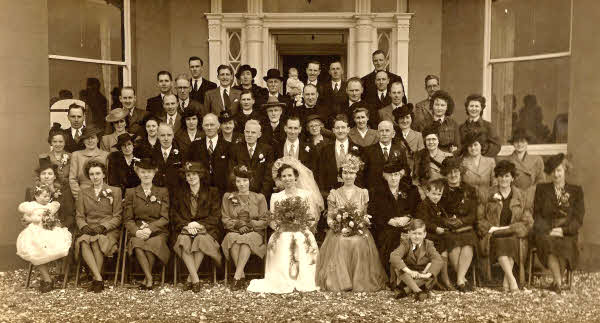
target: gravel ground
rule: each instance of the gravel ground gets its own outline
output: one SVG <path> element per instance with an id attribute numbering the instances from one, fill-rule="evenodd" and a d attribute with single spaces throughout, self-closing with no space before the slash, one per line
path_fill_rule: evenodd
<path id="1" fill-rule="evenodd" d="M 253 294 L 244 291 L 232 292 L 222 284 L 213 285 L 207 282 L 202 292 L 195 294 L 190 291 L 185 292 L 168 284 L 150 291 L 140 291 L 134 288 L 110 287 L 100 294 L 87 293 L 84 288 L 75 288 L 71 282 L 66 290 L 58 289 L 46 294 L 41 294 L 34 288 L 24 289 L 25 269 L 0 273 L 0 322 L 165 322 L 169 321 L 188 322 L 262 322 L 344 322 L 525 322 L 600 322 L 600 273 L 576 273 L 572 290 L 559 295 L 544 289 L 537 288 L 527 289 L 517 293 L 507 294 L 491 288 L 478 288 L 474 293 L 444 292 L 433 292 L 431 298 L 418 304 L 411 298 L 395 300 L 391 291 L 384 291 L 373 293 L 334 293 L 328 292 L 296 293 L 284 295 Z M 34 280 L 31 285 L 37 288 L 39 282 Z"/>

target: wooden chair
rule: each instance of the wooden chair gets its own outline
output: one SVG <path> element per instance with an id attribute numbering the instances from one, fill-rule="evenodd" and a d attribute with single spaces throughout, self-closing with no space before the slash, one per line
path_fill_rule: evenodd
<path id="1" fill-rule="evenodd" d="M 264 277 L 264 275 L 266 263 L 265 261 L 261 259 L 262 263 L 263 261 L 262 272 L 254 272 L 246 273 L 246 276 L 255 277 L 260 277 L 260 278 Z M 225 257 L 225 264 L 224 283 L 227 284 L 228 282 L 229 273 L 229 269 L 231 261 L 230 262 L 229 258 Z M 267 228 L 265 228 L 263 234 L 263 242 L 267 247 Z M 251 263 L 250 262 L 250 259 L 260 259 L 258 256 L 254 255 L 251 254 L 250 258 L 247 264 Z"/>
<path id="2" fill-rule="evenodd" d="M 186 268 L 181 259 L 176 253 L 174 253 L 173 264 L 174 262 L 173 280 L 173 284 L 176 288 L 178 278 L 181 274 L 178 273 L 178 267 L 180 266 Z M 216 265 L 212 258 L 205 256 L 201 265 L 200 268 L 204 265 L 205 265 L 207 261 L 209 262 L 211 267 L 213 279 L 213 284 L 216 284 L 217 280 L 217 274 Z M 207 272 L 202 272 L 199 268 L 198 277 L 210 277 L 211 273 Z"/>
<path id="3" fill-rule="evenodd" d="M 69 253 L 66 257 L 62 258 L 62 266 L 63 278 L 62 289 L 65 289 L 68 281 L 69 276 L 69 272 L 70 260 L 73 254 L 73 252 L 75 244 L 75 239 L 73 239 L 71 245 L 71 249 L 70 247 Z M 31 280 L 31 277 L 33 269 L 33 264 L 29 263 L 27 277 L 26 276 L 25 288 L 29 288 Z"/>
<path id="4" fill-rule="evenodd" d="M 537 248 L 533 247 L 529 250 L 528 273 L 528 283 L 527 281 L 528 286 L 532 286 L 532 277 L 536 276 L 539 277 L 543 276 L 552 275 L 550 273 L 542 271 L 535 271 L 534 268 L 535 259 L 537 256 Z M 566 285 L 568 290 L 572 289 L 573 275 L 573 270 L 567 267 L 566 274 Z"/>
<path id="5" fill-rule="evenodd" d="M 527 238 L 519 238 L 519 246 L 518 255 L 519 261 L 518 260 L 519 269 L 519 285 L 524 287 L 525 281 L 525 263 L 527 259 L 525 257 L 525 251 L 524 251 L 527 247 L 528 243 Z M 492 276 L 491 269 L 493 263 L 492 262 L 489 256 L 484 259 L 482 264 L 485 268 L 486 272 L 485 271 L 486 280 L 489 284 L 492 280 Z"/>
<path id="6" fill-rule="evenodd" d="M 115 268 L 114 271 L 104 271 L 104 265 L 101 269 L 102 274 L 114 274 L 113 284 L 116 288 L 118 278 L 120 261 L 123 250 L 124 250 L 123 245 L 123 240 L 124 230 L 121 230 L 118 244 L 117 257 L 115 264 Z M 79 277 L 81 269 L 81 265 L 82 257 L 80 254 L 77 260 L 76 270 L 75 285 L 77 287 L 79 284 Z"/>
<path id="7" fill-rule="evenodd" d="M 132 268 L 132 257 L 128 257 L 127 252 L 128 231 L 129 230 L 125 229 L 123 248 L 122 270 L 121 271 L 121 286 L 125 286 L 124 285 L 126 274 L 126 263 L 129 262 L 130 264 L 129 268 Z M 164 285 L 166 269 L 166 264 L 162 264 L 161 277 L 161 286 Z M 127 273 L 128 280 L 131 281 L 131 276 L 144 276 L 144 273 L 136 273 L 129 269 Z"/>

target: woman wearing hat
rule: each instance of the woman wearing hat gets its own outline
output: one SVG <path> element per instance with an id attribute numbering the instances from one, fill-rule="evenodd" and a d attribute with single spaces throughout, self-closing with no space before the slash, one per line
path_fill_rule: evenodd
<path id="1" fill-rule="evenodd" d="M 69 174 L 72 157 L 71 153 L 64 150 L 66 142 L 66 135 L 64 131 L 59 123 L 54 123 L 49 131 L 48 142 L 50 144 L 51 148 L 49 152 L 45 154 L 40 154 L 39 158 L 42 159 L 47 157 L 53 164 L 57 166 L 55 175 L 60 182 L 68 186 Z"/>
<path id="2" fill-rule="evenodd" d="M 239 131 L 235 131 L 236 125 L 233 117 L 230 112 L 226 111 L 221 111 L 218 120 L 220 124 L 220 128 L 221 134 L 224 140 L 233 143 L 238 143 L 243 141 L 243 134 Z"/>
<path id="3" fill-rule="evenodd" d="M 134 157 L 134 143 L 135 136 L 125 133 L 118 136 L 117 143 L 113 146 L 116 150 L 108 155 L 107 179 L 108 185 L 120 187 L 124 191 L 129 188 L 137 187 L 141 181 L 136 173 L 134 166 L 136 157 Z"/>
<path id="4" fill-rule="evenodd" d="M 355 124 L 354 128 L 350 129 L 348 136 L 353 142 L 362 147 L 366 147 L 378 142 L 378 132 L 375 130 L 369 128 L 368 122 L 370 117 L 368 108 L 357 106 L 357 104 L 354 109 L 352 113 Z"/>
<path id="5" fill-rule="evenodd" d="M 208 176 L 207 171 L 200 162 L 186 162 L 181 170 L 185 175 L 186 184 L 182 185 L 173 195 L 171 206 L 171 220 L 173 224 L 172 241 L 174 241 L 173 250 L 184 262 L 189 272 L 188 280 L 185 286 L 186 290 L 192 289 L 195 293 L 200 291 L 200 285 L 197 272 L 205 256 L 211 257 L 219 267 L 221 263 L 221 254 L 218 242 L 223 238 L 219 223 L 221 215 L 219 191 L 215 188 L 207 185 Z"/>
<path id="6" fill-rule="evenodd" d="M 109 257 L 118 250 L 117 244 L 121 231 L 120 231 L 122 216 L 122 193 L 120 188 L 105 184 L 106 167 L 103 162 L 93 159 L 84 164 L 83 172 L 90 183 L 88 187 L 82 187 L 76 202 L 76 223 L 82 235 L 78 237 L 75 243 L 75 257 L 82 256 L 92 274 L 94 279 L 88 291 L 101 292 L 104 288 L 103 279 L 101 273 L 104 257 Z"/>
<path id="7" fill-rule="evenodd" d="M 512 292 L 520 290 L 513 274 L 513 267 L 516 261 L 525 261 L 525 257 L 519 260 L 519 248 L 522 255 L 527 255 L 527 236 L 533 225 L 533 220 L 530 209 L 525 206 L 525 194 L 512 184 L 516 175 L 515 165 L 509 161 L 503 160 L 493 169 L 498 183 L 492 187 L 487 196 L 478 209 L 477 222 L 477 229 L 480 239 L 480 247 L 481 255 L 491 261 L 498 261 L 504 272 L 503 287 L 505 292 Z"/>
<path id="8" fill-rule="evenodd" d="M 407 165 L 403 165 L 399 159 L 384 165 L 382 175 L 387 185 L 377 186 L 369 193 L 370 197 L 370 201 L 368 211 L 373 217 L 373 222 L 372 231 L 378 248 L 381 262 L 389 275 L 390 268 L 389 257 L 391 252 L 397 248 L 400 242 L 401 234 L 405 232 L 406 227 L 414 215 L 417 207 L 421 200 L 418 190 L 415 186 L 402 179 L 410 173 Z"/>
<path id="9" fill-rule="evenodd" d="M 266 252 L 266 246 L 264 242 L 265 229 L 267 225 L 268 212 L 266 199 L 262 194 L 249 191 L 250 183 L 252 179 L 252 172 L 245 166 L 236 166 L 233 170 L 237 191 L 229 193 L 225 193 L 222 203 L 222 223 L 227 233 L 221 245 L 224 254 L 227 259 L 232 260 L 236 267 L 232 289 L 239 289 L 245 277 L 244 271 L 247 261 L 252 253 L 264 259 Z"/>
<path id="10" fill-rule="evenodd" d="M 486 98 L 478 94 L 470 94 L 465 101 L 465 111 L 467 116 L 467 120 L 463 124 L 459 126 L 459 130 L 461 138 L 461 142 L 464 141 L 469 133 L 478 133 L 481 139 L 482 155 L 494 158 L 499 152 L 501 148 L 500 141 L 492 124 L 488 121 L 482 119 L 483 111 L 486 106 Z"/>
<path id="11" fill-rule="evenodd" d="M 254 98 L 260 97 L 268 95 L 268 90 L 255 84 L 254 79 L 257 74 L 257 70 L 249 65 L 245 64 L 238 68 L 235 76 L 238 81 L 238 85 L 232 87 L 241 91 L 248 90 L 253 93 Z"/>
<path id="12" fill-rule="evenodd" d="M 200 140 L 202 133 L 198 126 L 201 121 L 199 112 L 194 109 L 187 109 L 183 112 L 181 117 L 183 121 L 180 128 L 175 135 L 174 139 L 183 154 L 183 156 L 187 156 L 190 146 L 193 141 Z"/>
<path id="13" fill-rule="evenodd" d="M 307 136 L 307 141 L 315 146 L 318 155 L 320 155 L 321 150 L 330 143 L 332 142 L 331 138 L 323 135 L 324 122 L 321 117 L 317 114 L 312 114 L 307 116 L 305 123 L 306 130 Z"/>
<path id="14" fill-rule="evenodd" d="M 483 156 L 482 153 L 482 148 L 484 140 L 479 133 L 469 133 L 466 137 L 463 143 L 462 162 L 464 169 L 463 181 L 473 186 L 476 190 L 480 201 L 484 201 L 487 197 L 489 189 L 494 180 L 494 175 L 493 171 L 496 164 L 494 158 Z"/>
<path id="15" fill-rule="evenodd" d="M 439 144 L 439 149 L 455 154 L 460 152 L 461 144 L 461 140 L 458 123 L 452 118 L 455 104 L 451 96 L 446 91 L 438 90 L 432 96 L 430 102 L 430 108 L 433 113 L 433 117 L 432 124 L 437 124 L 439 128 L 439 138 L 438 136 Z"/>
<path id="16" fill-rule="evenodd" d="M 141 126 L 144 128 L 143 136 L 138 138 L 135 143 L 134 155 L 140 158 L 145 157 L 151 157 L 154 151 L 160 151 L 160 143 L 158 139 L 158 128 L 160 121 L 157 117 L 152 114 L 147 114 L 141 122 Z"/>
<path id="17" fill-rule="evenodd" d="M 552 182 L 538 184 L 536 188 L 533 213 L 535 221 L 533 227 L 535 238 L 535 244 L 537 248 L 540 261 L 552 272 L 553 280 L 552 289 L 559 294 L 561 290 L 562 280 L 562 274 L 566 268 L 575 269 L 578 259 L 577 236 L 582 225 L 585 212 L 583 191 L 581 186 L 566 183 L 566 175 L 570 170 L 571 166 L 563 153 L 549 157 L 545 164 L 544 170 Z"/>
<path id="18" fill-rule="evenodd" d="M 89 188 L 91 186 L 91 182 L 87 175 L 84 166 L 88 161 L 93 159 L 98 160 L 105 165 L 107 160 L 108 152 L 98 148 L 98 136 L 101 132 L 100 129 L 92 127 L 85 127 L 79 140 L 84 143 L 86 149 L 73 152 L 70 168 L 69 177 L 69 182 L 74 198 L 77 198 L 79 191 L 85 188 Z"/>
<path id="19" fill-rule="evenodd" d="M 251 119 L 257 120 L 259 123 L 264 124 L 264 114 L 260 112 L 254 108 L 255 98 L 256 98 L 253 92 L 249 90 L 243 90 L 240 96 L 240 111 L 233 116 L 236 132 L 243 134 L 243 132 L 246 122 Z"/>
<path id="20" fill-rule="evenodd" d="M 471 264 L 475 249 L 478 243 L 478 239 L 475 232 L 475 227 L 477 216 L 478 199 L 475 188 L 468 184 L 462 181 L 462 167 L 459 158 L 453 157 L 445 159 L 442 163 L 441 174 L 447 178 L 446 186 L 439 204 L 445 210 L 446 217 L 438 217 L 438 225 L 446 229 L 444 235 L 446 250 L 437 250 L 441 253 L 447 253 L 447 257 L 456 274 L 456 283 L 459 291 L 463 292 L 472 291 L 473 287 L 467 280 L 465 276 Z"/>
<path id="21" fill-rule="evenodd" d="M 415 183 L 419 189 L 422 199 L 425 198 L 425 194 L 424 185 L 434 179 L 442 177 L 441 173 L 442 163 L 445 158 L 453 156 L 452 154 L 439 149 L 439 125 L 434 122 L 423 130 L 422 135 L 426 147 L 415 154 Z"/>
<path id="22" fill-rule="evenodd" d="M 100 149 L 109 152 L 113 152 L 118 149 L 114 146 L 117 142 L 117 137 L 122 134 L 127 133 L 128 123 L 128 111 L 122 108 L 118 108 L 113 110 L 106 116 L 105 120 L 110 123 L 113 129 L 112 133 L 108 135 L 104 135 L 101 140 Z"/>
<path id="23" fill-rule="evenodd" d="M 153 282 L 152 269 L 157 258 L 165 265 L 169 260 L 170 252 L 167 242 L 168 237 L 169 209 L 169 197 L 167 189 L 155 186 L 151 183 L 158 169 L 151 158 L 145 158 L 135 163 L 135 171 L 140 179 L 140 185 L 126 190 L 124 202 L 123 224 L 127 230 L 129 237 L 127 251 L 130 257 L 135 251 L 136 258 L 145 275 L 144 283 L 139 288 L 145 290 L 152 290 Z"/>
<path id="24" fill-rule="evenodd" d="M 395 140 L 403 145 L 406 150 L 408 165 L 413 173 L 415 169 L 415 154 L 419 151 L 425 148 L 422 134 L 419 132 L 412 129 L 411 128 L 414 119 L 413 104 L 408 103 L 392 111 L 393 118 L 401 131 L 396 134 Z"/>

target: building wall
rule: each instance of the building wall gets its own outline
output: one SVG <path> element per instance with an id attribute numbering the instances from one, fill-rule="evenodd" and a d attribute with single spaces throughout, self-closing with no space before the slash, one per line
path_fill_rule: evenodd
<path id="1" fill-rule="evenodd" d="M 32 171 L 38 164 L 38 153 L 47 150 L 47 143 L 39 138 L 47 138 L 49 121 L 48 106 L 49 93 L 48 70 L 48 27 L 47 4 L 45 0 L 26 0 L 20 1 L 0 0 L 0 20 L 4 22 L 0 32 L 0 37 L 4 44 L 10 44 L 10 50 L 5 46 L 5 50 L 0 51 L 0 68 L 6 77 L 0 78 L 0 127 L 4 134 L 10 134 L 10 139 L 3 142 L 3 152 L 0 158 L 3 174 L 0 178 L 0 238 L 0 268 L 5 268 L 10 264 L 21 263 L 15 254 L 15 239 L 22 229 L 16 208 L 23 199 L 26 186 L 31 184 Z"/>

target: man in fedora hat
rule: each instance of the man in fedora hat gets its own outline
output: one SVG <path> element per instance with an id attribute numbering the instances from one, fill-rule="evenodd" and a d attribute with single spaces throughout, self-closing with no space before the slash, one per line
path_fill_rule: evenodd
<path id="1" fill-rule="evenodd" d="M 191 75 L 190 83 L 191 87 L 190 97 L 194 100 L 198 101 L 199 103 L 204 104 L 205 93 L 209 90 L 216 89 L 218 85 L 202 77 L 203 67 L 203 60 L 197 56 L 193 56 L 188 59 L 189 68 Z"/>
<path id="2" fill-rule="evenodd" d="M 241 91 L 236 89 L 232 88 L 233 76 L 233 69 L 227 65 L 220 65 L 217 69 L 219 82 L 219 86 L 215 89 L 210 90 L 205 93 L 204 104 L 208 111 L 218 115 L 221 111 L 226 110 L 235 115 L 239 109 L 239 102 Z"/>
<path id="3" fill-rule="evenodd" d="M 254 98 L 261 97 L 268 95 L 268 89 L 261 87 L 254 83 L 254 79 L 257 74 L 257 70 L 249 65 L 245 64 L 239 67 L 235 75 L 239 85 L 232 87 L 241 91 L 246 90 L 252 91 Z"/>
<path id="4" fill-rule="evenodd" d="M 266 111 L 267 117 L 261 126 L 262 127 L 260 141 L 271 146 L 275 146 L 279 143 L 285 140 L 285 134 L 283 130 L 283 125 L 282 114 L 285 107 L 285 103 L 281 102 L 274 96 L 269 96 L 268 100 L 269 101 L 261 105 L 261 110 Z"/>
<path id="5" fill-rule="evenodd" d="M 279 70 L 277 69 L 269 69 L 266 76 L 263 78 L 267 83 L 268 94 L 256 99 L 256 105 L 261 106 L 265 104 L 271 98 L 275 98 L 278 102 L 286 104 L 282 106 L 284 119 L 289 113 L 292 106 L 292 100 L 286 95 L 280 94 L 282 83 L 284 79 Z M 266 113 L 266 110 L 262 110 L 262 111 Z"/>
<path id="6" fill-rule="evenodd" d="M 191 89 L 188 77 L 186 74 L 180 74 L 175 80 L 175 84 L 178 100 L 178 107 L 179 113 L 183 113 L 188 110 L 193 110 L 200 114 L 201 117 L 208 113 L 207 109 L 199 102 L 195 100 L 190 97 L 190 93 Z"/>
<path id="7" fill-rule="evenodd" d="M 152 97 L 147 100 L 146 111 L 155 115 L 160 115 L 163 109 L 163 99 L 166 94 L 171 93 L 172 87 L 172 76 L 170 72 L 162 70 L 157 73 L 157 86 L 160 92 L 156 97 Z"/>

